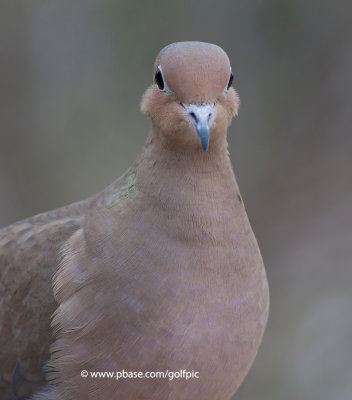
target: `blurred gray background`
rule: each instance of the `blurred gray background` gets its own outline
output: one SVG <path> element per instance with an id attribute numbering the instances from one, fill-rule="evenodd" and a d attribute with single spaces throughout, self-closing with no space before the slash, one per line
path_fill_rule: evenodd
<path id="1" fill-rule="evenodd" d="M 0 0 L 0 226 L 92 195 L 116 179 L 133 161 L 143 145 L 151 123 L 138 111 L 141 95 L 151 81 L 154 58 L 163 46 L 175 41 L 194 40 L 213 42 L 223 47 L 230 56 L 235 77 L 234 84 L 241 98 L 241 111 L 230 128 L 229 139 L 232 160 L 252 225 L 263 253 L 271 289 L 271 313 L 266 334 L 253 368 L 234 398 L 238 400 L 350 400 L 352 396 L 352 171 L 351 151 L 352 147 L 352 2 L 325 0 L 160 1 L 112 0 Z"/>

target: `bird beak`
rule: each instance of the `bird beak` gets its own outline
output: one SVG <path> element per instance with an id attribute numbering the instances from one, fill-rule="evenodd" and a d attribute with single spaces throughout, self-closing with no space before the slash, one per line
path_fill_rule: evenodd
<path id="1" fill-rule="evenodd" d="M 215 106 L 215 104 L 193 104 L 185 105 L 181 103 L 192 125 L 197 133 L 202 147 L 205 152 L 208 148 L 209 144 L 209 133 Z"/>

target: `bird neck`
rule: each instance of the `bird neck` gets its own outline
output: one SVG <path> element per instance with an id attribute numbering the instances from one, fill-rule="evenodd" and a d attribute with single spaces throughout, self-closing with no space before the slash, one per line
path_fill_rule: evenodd
<path id="1" fill-rule="evenodd" d="M 154 208 L 158 204 L 162 210 L 166 210 L 169 214 L 182 212 L 184 217 L 193 221 L 209 221 L 213 219 L 219 219 L 219 215 L 224 215 L 224 208 L 230 212 L 238 193 L 238 188 L 232 168 L 227 148 L 226 135 L 222 143 L 209 148 L 205 153 L 200 146 L 195 150 L 194 148 L 187 150 L 168 147 L 152 134 L 148 138 L 138 166 L 137 179 L 138 188 L 145 198 L 150 201 Z"/>

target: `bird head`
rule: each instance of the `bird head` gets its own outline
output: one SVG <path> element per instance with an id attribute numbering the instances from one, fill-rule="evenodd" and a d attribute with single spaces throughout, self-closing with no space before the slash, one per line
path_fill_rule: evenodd
<path id="1" fill-rule="evenodd" d="M 209 146 L 214 146 L 226 137 L 227 129 L 238 110 L 239 100 L 236 91 L 232 88 L 233 74 L 227 54 L 218 45 L 200 42 L 179 42 L 167 46 L 161 50 L 156 59 L 154 67 L 154 82 L 147 90 L 142 99 L 141 108 L 142 112 L 150 116 L 153 124 L 153 132 L 165 143 L 172 146 L 192 148 L 196 146 L 206 151 Z"/>

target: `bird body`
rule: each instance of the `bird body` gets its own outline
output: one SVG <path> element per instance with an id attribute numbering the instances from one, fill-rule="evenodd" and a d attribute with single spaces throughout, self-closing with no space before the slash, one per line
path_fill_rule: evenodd
<path id="1" fill-rule="evenodd" d="M 154 68 L 155 82 L 147 91 L 142 100 L 142 111 L 151 117 L 153 127 L 142 152 L 130 169 L 104 191 L 79 205 L 70 234 L 63 239 L 53 281 L 53 295 L 58 305 L 54 313 L 52 324 L 55 338 L 45 376 L 51 384 L 35 395 L 34 400 L 102 399 L 145 400 L 228 400 L 243 380 L 254 359 L 264 331 L 268 312 L 268 287 L 261 255 L 249 223 L 232 169 L 227 149 L 226 130 L 238 108 L 238 96 L 228 85 L 231 72 L 227 55 L 217 46 L 196 42 L 185 42 L 168 46 L 159 53 Z M 196 371 L 198 379 L 107 379 L 81 378 L 81 371 Z"/>

